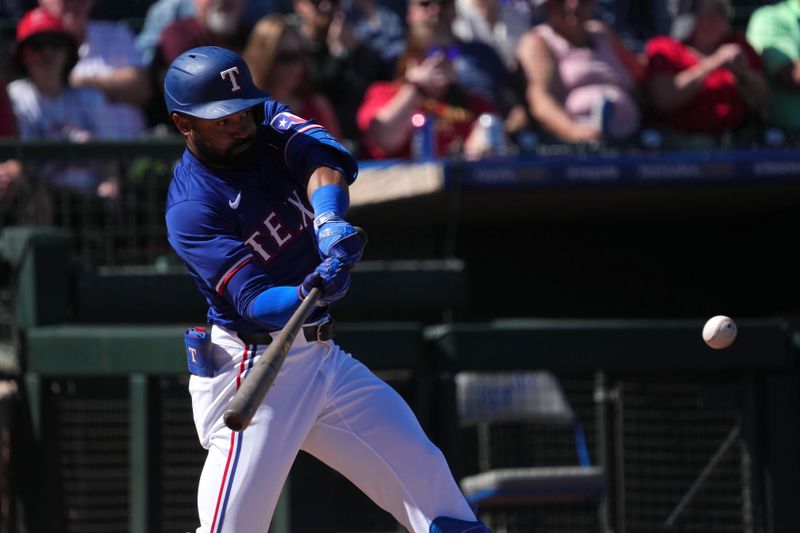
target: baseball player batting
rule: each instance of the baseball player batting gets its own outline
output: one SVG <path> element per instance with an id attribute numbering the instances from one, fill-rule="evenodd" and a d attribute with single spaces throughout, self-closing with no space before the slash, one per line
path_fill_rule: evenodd
<path id="1" fill-rule="evenodd" d="M 166 209 L 168 240 L 185 264 L 209 306 L 210 331 L 195 327 L 185 334 L 194 420 L 200 441 L 208 451 L 198 489 L 199 533 L 266 533 L 281 489 L 299 449 L 305 450 L 350 479 L 356 486 L 413 533 L 488 533 L 464 500 L 441 452 L 429 441 L 409 407 L 393 389 L 333 342 L 334 327 L 328 306 L 345 296 L 350 284 L 350 269 L 361 257 L 364 243 L 361 234 L 344 219 L 349 204 L 348 187 L 357 177 L 357 163 L 350 153 L 321 126 L 296 114 L 255 87 L 246 63 L 237 54 L 218 47 L 199 47 L 183 53 L 169 66 L 164 83 L 165 101 L 174 125 L 185 138 L 187 146 L 169 187 Z M 310 293 L 317 302 L 293 340 L 277 377 L 244 431 L 232 431 L 223 423 L 223 415 L 251 369 Z"/>

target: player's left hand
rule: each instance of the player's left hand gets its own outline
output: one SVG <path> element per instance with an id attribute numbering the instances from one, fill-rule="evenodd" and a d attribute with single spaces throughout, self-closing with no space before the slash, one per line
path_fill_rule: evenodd
<path id="1" fill-rule="evenodd" d="M 351 281 L 349 270 L 341 261 L 335 258 L 328 258 L 321 263 L 313 272 L 306 276 L 303 282 L 298 289 L 301 298 L 305 298 L 314 286 L 322 289 L 322 296 L 317 303 L 318 306 L 326 306 L 344 297 L 350 286 Z"/>
<path id="2" fill-rule="evenodd" d="M 332 257 L 337 259 L 349 268 L 361 259 L 365 245 L 365 241 L 355 227 L 334 213 L 323 213 L 314 220 L 314 224 L 320 255 L 323 260 Z"/>

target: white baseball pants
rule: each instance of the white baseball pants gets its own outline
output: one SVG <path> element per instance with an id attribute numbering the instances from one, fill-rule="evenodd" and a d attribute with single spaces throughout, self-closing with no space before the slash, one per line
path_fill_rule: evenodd
<path id="1" fill-rule="evenodd" d="M 301 449 L 313 455 L 348 478 L 377 504 L 413 533 L 428 533 L 431 522 L 439 515 L 470 521 L 476 519 L 452 477 L 443 454 L 428 439 L 408 405 L 392 388 L 332 342 L 309 342 L 299 333 L 272 388 L 247 429 L 239 433 L 228 430 L 221 417 L 240 383 L 266 346 L 245 345 L 236 335 L 216 325 L 212 329 L 213 354 L 216 370 L 214 378 L 191 377 L 189 387 L 192 399 L 195 424 L 201 444 L 209 450 L 198 488 L 199 533 L 266 533 L 280 493 L 297 453 Z"/>

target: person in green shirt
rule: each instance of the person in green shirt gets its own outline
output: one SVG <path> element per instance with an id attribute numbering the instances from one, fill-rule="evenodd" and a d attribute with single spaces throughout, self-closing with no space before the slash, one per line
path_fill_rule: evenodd
<path id="1" fill-rule="evenodd" d="M 772 90 L 772 96 L 768 118 L 769 124 L 782 128 L 793 137 L 800 138 L 800 0 L 784 0 L 779 3 L 760 7 L 753 12 L 748 23 L 746 35 L 749 42 L 762 57 Z"/>

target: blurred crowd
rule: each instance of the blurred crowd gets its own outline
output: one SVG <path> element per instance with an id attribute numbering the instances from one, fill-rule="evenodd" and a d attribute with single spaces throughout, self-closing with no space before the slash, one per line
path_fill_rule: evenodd
<path id="1" fill-rule="evenodd" d="M 240 52 L 250 67 L 257 85 L 304 117 L 318 121 L 339 138 L 361 159 L 404 158 L 428 155 L 474 158 L 529 150 L 544 143 L 664 147 L 669 146 L 717 146 L 723 140 L 749 145 L 784 142 L 800 131 L 800 0 L 742 5 L 730 0 L 267 0 L 138 0 L 141 10 L 136 21 L 94 17 L 95 0 L 1 0 L 0 17 L 14 24 L 0 90 L 0 136 L 28 139 L 127 139 L 175 134 L 163 103 L 162 82 L 167 65 L 182 52 L 199 45 L 217 45 Z M 113 197 L 117 186 L 113 170 L 54 160 L 36 171 L 67 187 Z M 0 162 L 0 198 L 25 171 L 18 161 Z"/>

